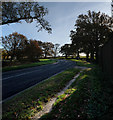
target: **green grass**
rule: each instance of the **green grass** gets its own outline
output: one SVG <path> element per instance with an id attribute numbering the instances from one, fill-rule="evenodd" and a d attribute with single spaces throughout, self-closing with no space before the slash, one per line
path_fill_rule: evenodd
<path id="1" fill-rule="evenodd" d="M 95 66 L 95 68 L 89 68 L 82 73 L 80 75 L 77 79 L 63 95 L 59 96 L 58 97 L 51 112 L 42 116 L 40 120 L 76 120 L 97 120 L 95 119 L 102 120 L 112 120 L 113 118 L 113 110 L 112 108 L 113 104 L 112 99 L 113 101 L 113 91 L 112 87 L 113 85 L 113 81 L 104 79 L 104 75 L 103 74 L 98 66 Z"/>
<path id="2" fill-rule="evenodd" d="M 76 62 L 77 66 L 90 67 L 95 67 L 95 65 L 90 63 L 91 62 L 84 61 L 86 60 L 81 60 L 71 59 L 71 60 Z"/>
<path id="3" fill-rule="evenodd" d="M 27 64 L 18 65 L 5 67 L 3 68 L 2 69 L 3 72 L 14 70 L 22 69 L 32 67 L 43 65 L 50 64 L 57 62 L 57 60 L 45 59 L 40 59 L 40 62 L 31 63 Z"/>
<path id="4" fill-rule="evenodd" d="M 41 61 L 49 61 L 51 59 L 38 59 Z"/>
<path id="5" fill-rule="evenodd" d="M 24 91 L 13 98 L 4 103 L 3 104 L 3 120 L 27 120 L 31 118 L 35 113 L 39 111 L 43 108 L 43 104 L 47 102 L 53 97 L 66 86 L 69 81 L 81 70 L 79 69 L 78 69 L 72 68 L 74 69 L 69 69 L 57 75 L 50 78 L 45 81 L 42 82 L 38 84 L 34 87 Z"/>

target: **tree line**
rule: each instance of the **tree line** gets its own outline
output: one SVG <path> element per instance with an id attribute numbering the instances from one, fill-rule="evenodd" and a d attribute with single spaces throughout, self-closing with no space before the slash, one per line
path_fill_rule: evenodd
<path id="1" fill-rule="evenodd" d="M 57 46 L 50 42 L 43 42 L 35 40 L 30 39 L 29 41 L 26 37 L 26 36 L 23 35 L 16 32 L 4 37 L 2 37 L 2 44 L 3 48 L 2 53 L 3 60 L 8 59 L 11 61 L 15 59 L 20 61 L 27 58 L 30 61 L 34 61 L 38 59 L 41 56 L 46 58 L 49 54 L 49 56 L 53 56 L 55 57 L 57 53 L 57 47 L 54 46 Z M 47 31 L 48 33 L 52 33 L 52 31 L 51 26 L 50 26 L 48 21 L 44 18 L 48 13 L 48 9 L 38 4 L 40 3 L 37 2 L 2 2 L 2 4 L 0 7 L 2 10 L 2 19 L 0 22 L 0 24 L 4 25 L 14 23 L 21 23 L 24 21 L 28 23 L 31 23 L 35 21 L 37 23 L 36 26 L 38 28 L 37 31 L 39 31 L 43 29 Z M 1 15 L 1 11 L 0 13 Z M 55 55 L 52 55 L 53 54 Z"/>
<path id="2" fill-rule="evenodd" d="M 103 13 L 92 11 L 89 10 L 87 14 L 83 14 L 79 15 L 76 21 L 75 28 L 75 30 L 71 30 L 70 36 L 71 40 L 71 44 L 66 44 L 63 46 L 61 48 L 60 52 L 66 56 L 66 57 L 71 55 L 72 56 L 77 56 L 78 59 L 80 56 L 79 54 L 82 52 L 86 53 L 86 55 L 87 59 L 91 58 L 92 62 L 93 61 L 95 57 L 97 62 L 98 60 L 99 49 L 107 42 L 110 34 L 113 34 L 111 28 L 113 28 L 113 19 L 104 13 Z M 17 22 L 21 23 L 23 20 L 27 22 L 28 23 L 32 23 L 30 22 L 36 21 L 37 23 L 36 27 L 38 28 L 38 32 L 39 31 L 43 29 L 50 33 L 52 32 L 51 26 L 50 28 L 49 22 L 44 19 L 44 16 L 48 14 L 48 10 L 42 6 L 39 5 L 38 2 L 3 2 L 1 7 L 2 11 L 2 21 L 0 21 L 1 24 L 3 25 Z M 34 40 L 26 40 L 22 40 L 25 41 L 17 45 L 19 47 L 14 47 L 14 51 L 10 50 L 7 45 L 10 47 L 10 43 L 6 43 L 5 41 L 6 39 L 10 39 L 10 36 L 13 38 L 13 34 L 9 36 L 5 36 L 5 38 L 2 38 L 4 42 L 3 44 L 6 44 L 6 47 L 5 45 L 4 47 L 5 51 L 3 51 L 4 56 L 6 54 L 11 56 L 11 62 L 12 60 L 16 56 L 17 60 L 18 59 L 24 58 L 21 56 L 24 56 L 23 53 L 30 59 L 38 58 L 39 57 L 39 53 L 33 57 L 29 57 L 29 52 L 25 52 L 28 51 L 33 48 L 30 46 L 34 46 L 34 44 L 37 44 L 37 47 L 34 48 L 40 52 L 41 56 L 43 54 L 45 57 L 49 54 L 51 54 L 47 52 L 50 51 L 48 47 L 47 47 L 48 45 L 52 47 L 54 45 L 52 45 L 49 43 L 44 44 L 40 46 L 41 42 L 38 41 L 38 43 Z M 54 46 L 57 46 L 56 47 L 54 52 L 58 50 L 58 48 L 59 44 Z M 24 36 L 20 39 L 24 39 L 26 37 Z M 44 55 L 44 50 L 45 48 L 45 54 Z M 17 44 L 16 42 L 12 44 Z M 41 55 L 41 50 L 42 50 L 42 54 Z M 45 47 L 48 48 L 46 50 Z M 19 53 L 20 51 L 20 54 L 16 54 Z M 54 56 L 56 56 L 55 53 Z M 1 11 L 0 13 L 1 15 Z"/>
<path id="3" fill-rule="evenodd" d="M 27 60 L 33 62 L 38 60 L 39 58 L 40 57 L 47 58 L 47 56 L 56 57 L 58 48 L 59 46 L 59 44 L 54 44 L 51 42 L 44 42 L 30 39 L 29 41 L 26 36 L 23 35 L 16 32 L 14 33 L 13 33 L 7 36 L 3 37 L 2 38 L 2 43 L 3 49 L 2 54 L 3 60 L 7 60 L 8 58 L 12 63 L 12 60 L 16 59 L 16 60 L 20 61 Z"/>
<path id="4" fill-rule="evenodd" d="M 73 43 L 69 44 L 65 44 L 65 45 L 61 47 L 61 51 L 66 57 L 72 55 L 76 55 L 78 59 L 80 57 L 79 53 L 83 52 L 86 53 L 86 58 L 89 59 L 89 54 L 92 61 L 94 61 L 94 56 L 96 60 L 97 63 L 98 61 L 99 49 L 105 44 L 108 39 L 111 33 L 112 35 L 113 33 L 112 29 L 113 27 L 113 19 L 104 13 L 92 11 L 89 10 L 87 14 L 83 15 L 84 14 L 79 15 L 76 21 L 75 28 L 75 30 L 71 30 L 70 34 L 71 42 Z"/>

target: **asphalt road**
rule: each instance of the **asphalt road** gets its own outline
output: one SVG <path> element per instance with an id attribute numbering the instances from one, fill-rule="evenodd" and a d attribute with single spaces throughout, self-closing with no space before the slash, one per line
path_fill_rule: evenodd
<path id="1" fill-rule="evenodd" d="M 14 95 L 17 93 L 22 91 L 46 79 L 57 73 L 58 73 L 66 69 L 74 67 L 76 64 L 75 62 L 66 60 L 59 60 L 57 63 L 51 64 L 40 66 L 18 70 L 6 72 L 5 71 L 2 75 L 2 99 L 5 100 L 5 99 Z"/>

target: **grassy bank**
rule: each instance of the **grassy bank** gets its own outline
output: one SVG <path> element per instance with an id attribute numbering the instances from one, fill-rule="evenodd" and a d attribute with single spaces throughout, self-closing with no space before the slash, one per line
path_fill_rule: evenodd
<path id="1" fill-rule="evenodd" d="M 103 74 L 99 68 L 97 67 L 99 66 L 95 66 L 95 67 L 87 69 L 82 73 L 80 75 L 77 79 L 71 86 L 68 90 L 67 89 L 64 95 L 58 96 L 56 103 L 54 105 L 53 110 L 49 113 L 43 116 L 40 120 L 75 120 L 73 119 L 80 120 L 112 120 L 113 118 L 113 111 L 112 106 L 113 108 L 113 101 L 112 103 L 113 97 L 113 91 L 112 87 L 113 85 L 113 81 L 111 80 L 107 80 L 105 79 Z M 83 63 L 85 66 L 84 62 Z"/>
<path id="2" fill-rule="evenodd" d="M 81 70 L 73 68 L 65 71 L 55 76 L 54 76 L 43 82 L 42 82 L 34 87 L 30 89 L 26 90 L 20 94 L 19 94 L 10 100 L 6 101 L 8 102 L 3 103 L 3 120 L 16 120 L 14 119 L 21 120 L 27 120 L 31 118 L 34 114 L 43 108 L 43 104 L 49 101 L 50 99 L 51 98 L 55 96 L 56 94 L 57 93 L 64 88 L 69 81 Z"/>
<path id="3" fill-rule="evenodd" d="M 50 64 L 57 62 L 57 60 L 45 59 L 40 59 L 40 62 L 31 63 L 27 64 L 17 65 L 13 66 L 3 67 L 2 70 L 4 72 L 14 70 L 22 69 L 32 67 L 43 65 Z"/>
<path id="4" fill-rule="evenodd" d="M 95 67 L 95 65 L 90 63 L 91 62 L 88 62 L 84 60 L 71 59 L 69 59 L 76 62 L 77 66 L 90 67 Z"/>

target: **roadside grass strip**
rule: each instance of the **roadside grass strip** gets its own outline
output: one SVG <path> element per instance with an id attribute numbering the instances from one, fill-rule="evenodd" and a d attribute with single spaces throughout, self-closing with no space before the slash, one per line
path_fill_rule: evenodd
<path id="1" fill-rule="evenodd" d="M 83 68 L 79 73 L 75 75 L 73 79 L 69 81 L 67 85 L 64 87 L 66 88 L 64 88 L 59 92 L 57 93 L 55 97 L 50 100 L 47 104 L 45 104 L 44 108 L 39 112 L 36 114 L 35 115 L 33 118 L 33 120 L 37 120 L 41 118 L 44 114 L 51 112 L 53 105 L 57 99 L 57 96 L 60 96 L 64 94 L 64 93 L 76 79 L 80 74 L 83 70 Z"/>
<path id="2" fill-rule="evenodd" d="M 91 63 L 84 60 L 71 59 L 69 60 L 74 61 L 75 61 L 78 67 L 79 66 L 86 67 L 91 67 L 89 68 L 95 67 L 95 64 L 91 64 Z"/>
<path id="3" fill-rule="evenodd" d="M 14 70 L 22 69 L 32 67 L 43 65 L 50 64 L 57 62 L 57 60 L 45 59 L 40 59 L 40 62 L 31 63 L 27 64 L 25 64 L 14 66 L 3 67 L 2 70 L 4 72 Z"/>
<path id="4" fill-rule="evenodd" d="M 28 89 L 9 100 L 3 103 L 3 120 L 26 120 L 30 119 L 38 112 L 43 109 L 44 104 L 45 104 L 50 101 L 50 99 L 56 96 L 58 92 L 62 90 L 73 77 L 80 72 L 80 69 L 77 69 L 74 68 L 66 70 L 65 71 L 44 81 L 29 89 Z"/>
<path id="5" fill-rule="evenodd" d="M 99 69 L 97 65 L 95 68 L 89 68 L 83 71 L 80 75 L 76 80 L 77 81 L 73 82 L 71 86 L 65 92 L 65 93 L 57 97 L 57 99 L 55 103 L 51 112 L 46 114 L 39 119 L 42 120 L 81 120 L 105 120 L 109 119 L 109 120 L 113 119 L 113 110 L 112 108 L 113 104 L 112 99 L 113 101 L 113 95 L 110 93 L 113 93 L 112 86 L 111 88 L 109 84 L 108 81 L 104 80 L 104 76 L 100 69 Z M 113 85 L 113 81 L 108 80 L 110 81 L 109 82 Z M 109 85 L 109 89 L 108 86 L 108 84 Z"/>

